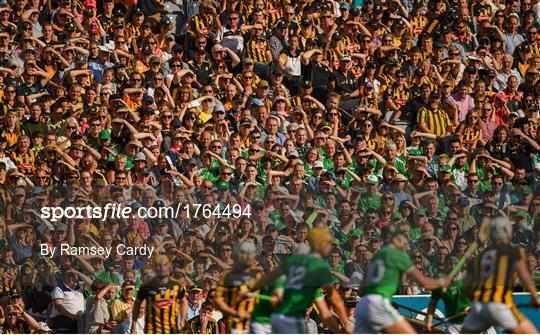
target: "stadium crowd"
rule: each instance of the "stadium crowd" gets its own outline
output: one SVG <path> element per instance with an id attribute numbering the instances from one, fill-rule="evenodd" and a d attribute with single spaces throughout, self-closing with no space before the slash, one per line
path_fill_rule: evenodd
<path id="1" fill-rule="evenodd" d="M 536 0 L 320 0 L 167 1 L 155 0 L 1 0 L 0 5 L 0 328 L 3 333 L 47 332 L 57 328 L 64 332 L 130 332 L 134 302 L 141 285 L 156 274 L 151 257 L 118 253 L 117 246 L 155 248 L 155 254 L 169 256 L 171 276 L 185 287 L 188 304 L 183 332 L 222 333 L 226 328 L 212 299 L 224 275 L 233 265 L 232 247 L 242 242 L 251 241 L 258 250 L 253 266 L 265 274 L 277 268 L 296 249 L 307 246 L 308 233 L 312 227 L 328 227 L 333 233 L 332 249 L 326 259 L 351 319 L 356 301 L 354 290 L 362 284 L 367 264 L 382 246 L 381 229 L 395 223 L 410 235 L 409 255 L 418 271 L 433 279 L 447 274 L 446 258 L 460 258 L 475 239 L 483 216 L 505 216 L 513 223 L 512 243 L 526 252 L 530 274 L 539 276 L 540 190 L 540 40 L 539 35 L 540 3 Z M 105 207 L 109 202 L 132 208 L 179 208 L 174 217 L 148 218 L 135 215 L 104 220 L 83 217 L 53 221 L 42 216 L 42 207 Z M 43 243 L 51 250 L 62 245 L 113 248 L 110 257 L 86 255 L 43 255 Z M 305 316 L 308 331 L 328 331 L 311 308 Z M 410 295 L 430 293 L 405 279 L 397 293 Z M 143 332 L 145 319 L 141 315 L 138 332 Z"/>

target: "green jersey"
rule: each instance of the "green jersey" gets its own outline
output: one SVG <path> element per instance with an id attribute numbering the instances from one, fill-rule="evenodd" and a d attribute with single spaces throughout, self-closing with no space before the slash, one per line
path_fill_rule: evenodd
<path id="1" fill-rule="evenodd" d="M 458 314 L 465 310 L 471 303 L 470 299 L 463 293 L 462 288 L 462 280 L 451 282 L 444 294 L 442 288 L 437 289 L 432 292 L 432 299 L 437 301 L 442 298 L 445 306 L 445 315 L 450 316 Z M 465 316 L 462 316 L 451 321 L 451 323 L 458 324 L 463 323 Z"/>
<path id="2" fill-rule="evenodd" d="M 284 292 L 282 300 L 276 309 L 276 313 L 293 317 L 304 318 L 307 309 L 315 301 L 322 298 L 321 288 L 332 286 L 333 279 L 329 265 L 320 255 L 314 254 L 307 255 L 301 255 L 291 256 L 281 263 L 280 270 L 286 276 L 283 286 Z"/>
<path id="3" fill-rule="evenodd" d="M 262 324 L 270 324 L 271 320 L 270 316 L 273 311 L 270 301 L 264 300 L 258 300 L 251 314 L 251 321 L 256 322 Z M 277 288 L 282 287 L 283 278 L 280 277 L 271 285 L 264 288 L 260 290 L 260 294 L 267 295 L 272 295 L 273 291 Z"/>
<path id="4" fill-rule="evenodd" d="M 414 266 L 409 256 L 404 251 L 389 247 L 385 247 L 377 253 L 367 267 L 365 283 L 365 294 L 378 294 L 390 300 L 397 291 L 401 282 L 403 273 L 407 273 L 413 270 Z"/>

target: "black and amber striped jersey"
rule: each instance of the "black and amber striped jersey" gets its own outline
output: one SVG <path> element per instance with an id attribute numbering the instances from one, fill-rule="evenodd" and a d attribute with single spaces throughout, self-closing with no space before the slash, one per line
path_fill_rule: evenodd
<path id="1" fill-rule="evenodd" d="M 343 42 L 345 45 L 345 52 L 351 54 L 349 53 L 354 53 L 359 52 L 361 45 L 358 43 L 359 39 L 357 35 L 353 34 L 354 35 L 344 35 L 342 36 L 343 40 Z"/>
<path id="2" fill-rule="evenodd" d="M 427 25 L 428 24 L 428 20 L 425 16 L 421 15 L 420 15 L 413 17 L 410 22 L 410 32 L 411 36 L 415 37 L 419 37 L 422 33 L 424 29 Z"/>
<path id="3" fill-rule="evenodd" d="M 273 26 L 278 20 L 284 16 L 283 13 L 283 8 L 279 7 L 272 7 L 267 9 L 267 25 L 269 26 Z"/>
<path id="4" fill-rule="evenodd" d="M 471 143 L 475 141 L 480 139 L 480 129 L 477 129 L 473 127 L 468 126 L 464 123 L 462 123 L 456 128 L 455 133 L 460 135 L 462 139 L 465 143 Z"/>
<path id="5" fill-rule="evenodd" d="M 128 23 L 126 26 L 126 33 L 125 31 L 126 36 L 125 37 L 129 39 L 136 39 L 140 37 L 141 35 L 141 27 L 137 27 L 132 23 Z"/>
<path id="6" fill-rule="evenodd" d="M 185 298 L 186 294 L 185 289 L 179 282 L 171 278 L 166 284 L 161 284 L 156 277 L 147 283 L 142 285 L 138 293 L 137 299 L 146 302 L 145 317 L 145 333 L 152 334 L 175 333 L 179 333 L 178 325 L 180 309 L 180 301 Z"/>
<path id="7" fill-rule="evenodd" d="M 268 41 L 263 38 L 253 38 L 247 42 L 245 49 L 246 58 L 250 58 L 253 59 L 255 63 L 260 62 L 266 62 L 266 54 L 269 49 Z"/>
<path id="8" fill-rule="evenodd" d="M 530 51 L 533 56 L 537 56 L 540 55 L 540 41 L 536 40 L 538 41 L 535 41 L 529 45 L 530 47 Z"/>
<path id="9" fill-rule="evenodd" d="M 15 283 L 19 273 L 19 270 L 17 266 L 2 262 L 0 262 L 0 295 L 8 295 L 11 291 L 15 289 Z"/>
<path id="10" fill-rule="evenodd" d="M 452 126 L 452 122 L 450 118 L 446 112 L 440 109 L 433 111 L 426 108 L 422 108 L 418 111 L 417 118 L 417 123 L 420 124 L 425 123 L 428 130 L 432 133 L 438 136 L 446 135 L 448 127 Z"/>
<path id="11" fill-rule="evenodd" d="M 409 90 L 405 85 L 403 88 L 399 88 L 397 85 L 393 85 L 385 91 L 388 98 L 391 98 L 394 103 L 400 107 L 405 105 L 407 101 L 411 98 L 411 95 Z"/>
<path id="12" fill-rule="evenodd" d="M 261 276 L 260 272 L 251 270 L 245 271 L 231 270 L 224 273 L 216 291 L 216 297 L 221 297 L 227 305 L 237 311 L 244 311 L 251 314 L 257 301 L 253 298 L 246 298 L 238 294 L 241 292 L 247 292 Z M 234 331 L 244 331 L 249 330 L 249 319 L 242 319 L 235 317 L 232 315 L 223 316 L 224 318 L 227 333 L 231 333 Z"/>
<path id="13" fill-rule="evenodd" d="M 254 9 L 254 6 L 249 4 L 242 3 L 240 7 L 240 11 L 242 16 L 243 16 L 245 22 Z"/>
<path id="14" fill-rule="evenodd" d="M 14 131 L 12 132 L 6 129 L 2 133 L 1 132 L 2 136 L 6 137 L 9 148 L 10 147 L 14 146 L 17 142 L 18 138 L 20 134 Z"/>
<path id="15" fill-rule="evenodd" d="M 428 22 L 424 28 L 422 33 L 431 34 L 440 26 L 440 21 L 436 18 L 434 18 L 434 19 Z"/>
<path id="16" fill-rule="evenodd" d="M 490 5 L 486 4 L 474 3 L 471 7 L 471 11 L 474 16 L 479 18 L 479 20 L 487 20 L 491 18 L 492 14 L 492 8 Z"/>
<path id="17" fill-rule="evenodd" d="M 337 69 L 339 66 L 339 62 L 340 56 L 337 50 L 333 48 L 329 48 L 324 50 L 324 58 L 328 63 L 329 68 L 333 70 Z"/>
<path id="18" fill-rule="evenodd" d="M 31 149 L 25 153 L 21 153 L 18 149 L 12 152 L 12 157 L 20 172 L 24 174 L 31 174 L 34 168 L 34 164 L 36 160 L 36 153 Z"/>
<path id="19" fill-rule="evenodd" d="M 514 266 L 515 262 L 526 262 L 527 257 L 522 249 L 519 250 L 511 246 L 500 243 L 493 243 L 473 260 L 468 271 L 472 271 L 474 282 L 473 300 L 480 302 L 490 302 L 506 304 L 510 306 L 514 305 L 512 297 L 514 282 L 516 278 L 516 272 Z"/>
<path id="20" fill-rule="evenodd" d="M 189 24 L 189 27 L 191 31 L 197 34 L 200 33 L 205 34 L 205 35 L 209 33 L 212 28 L 211 16 L 204 16 L 197 14 L 191 17 Z"/>
<path id="21" fill-rule="evenodd" d="M 199 317 L 194 317 L 196 318 L 193 318 L 187 322 L 183 332 L 186 334 L 199 334 L 203 333 L 202 330 L 201 326 L 200 319 Z M 221 334 L 218 323 L 215 319 L 211 318 L 210 318 L 207 323 L 206 330 L 203 334 Z"/>

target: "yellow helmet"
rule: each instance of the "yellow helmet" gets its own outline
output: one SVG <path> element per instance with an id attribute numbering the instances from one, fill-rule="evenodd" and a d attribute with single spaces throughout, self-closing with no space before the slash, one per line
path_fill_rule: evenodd
<path id="1" fill-rule="evenodd" d="M 308 240 L 311 246 L 316 245 L 318 245 L 326 242 L 327 243 L 331 243 L 333 240 L 333 236 L 329 229 L 325 228 L 314 228 L 309 231 L 308 238 Z"/>

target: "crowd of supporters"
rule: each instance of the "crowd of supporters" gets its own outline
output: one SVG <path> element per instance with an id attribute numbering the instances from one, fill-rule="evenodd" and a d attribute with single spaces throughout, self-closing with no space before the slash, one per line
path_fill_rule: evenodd
<path id="1" fill-rule="evenodd" d="M 513 222 L 512 243 L 526 251 L 531 274 L 539 276 L 540 198 L 540 40 L 539 35 L 540 3 L 536 0 L 321 0 L 182 0 L 1 0 L 0 9 L 0 328 L 3 333 L 47 332 L 53 329 L 91 333 L 130 331 L 133 302 L 142 283 L 155 276 L 151 257 L 118 253 L 118 246 L 155 248 L 155 254 L 167 254 L 171 261 L 171 275 L 186 288 L 188 301 L 185 332 L 198 333 L 203 319 L 203 332 L 221 332 L 220 314 L 212 303 L 213 292 L 232 263 L 232 247 L 242 241 L 252 241 L 258 249 L 255 267 L 265 273 L 274 269 L 297 248 L 305 245 L 310 227 L 330 227 L 335 239 L 327 260 L 336 284 L 349 302 L 351 291 L 362 284 L 366 265 L 381 246 L 380 229 L 394 222 L 410 233 L 409 253 L 419 271 L 429 277 L 442 277 L 447 257 L 461 257 L 475 240 L 483 216 L 505 216 Z M 140 215 L 102 220 L 86 216 L 53 220 L 42 215 L 44 207 L 105 207 L 108 203 L 132 208 L 178 209 L 173 217 L 146 218 Z M 111 248 L 111 255 L 49 255 L 62 245 Z M 408 295 L 429 293 L 404 280 L 398 293 Z M 307 317 L 312 331 L 325 331 L 313 311 Z"/>

